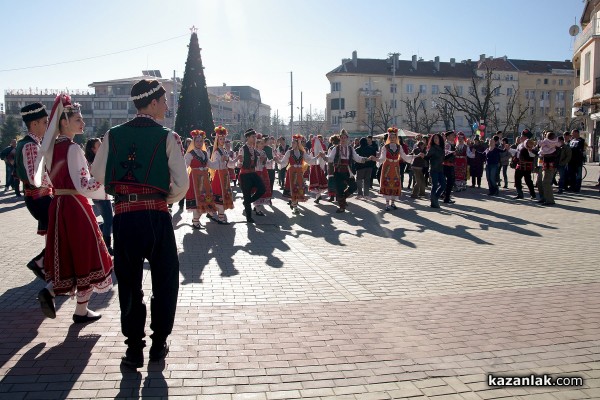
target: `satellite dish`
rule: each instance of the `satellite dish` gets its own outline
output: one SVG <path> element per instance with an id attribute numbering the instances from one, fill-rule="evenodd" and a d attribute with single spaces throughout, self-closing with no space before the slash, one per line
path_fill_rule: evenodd
<path id="1" fill-rule="evenodd" d="M 572 36 L 576 36 L 579 32 L 580 30 L 578 25 L 572 25 L 569 29 L 569 34 Z"/>

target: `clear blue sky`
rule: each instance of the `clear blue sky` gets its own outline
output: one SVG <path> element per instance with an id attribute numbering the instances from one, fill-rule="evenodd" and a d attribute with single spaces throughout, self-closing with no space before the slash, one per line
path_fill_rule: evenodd
<path id="1" fill-rule="evenodd" d="M 29 1 L 0 1 L 1 25 L 0 89 L 53 88 L 86 89 L 90 82 L 141 75 L 142 69 L 160 69 L 164 76 L 172 76 L 174 70 L 182 77 L 189 43 L 189 26 L 197 26 L 208 85 L 249 85 L 260 90 L 263 101 L 286 120 L 290 114 L 290 71 L 294 72 L 294 107 L 299 106 L 302 90 L 305 110 L 324 110 L 329 84 L 324 74 L 336 67 L 356 49 L 360 58 L 385 58 L 389 52 L 401 52 L 400 59 L 409 59 L 414 53 L 427 60 L 440 56 L 441 60 L 476 58 L 481 54 L 527 59 L 564 60 L 572 57 L 572 40 L 567 29 L 580 18 L 584 3 L 580 0 L 505 0 L 501 1 L 455 0 L 410 1 L 406 0 L 337 1 L 329 0 L 282 1 L 278 0 L 179 0 L 173 1 L 106 0 L 61 2 Z M 139 47 L 162 41 L 162 43 L 114 55 L 49 67 L 8 71 L 4 70 L 80 59 Z"/>

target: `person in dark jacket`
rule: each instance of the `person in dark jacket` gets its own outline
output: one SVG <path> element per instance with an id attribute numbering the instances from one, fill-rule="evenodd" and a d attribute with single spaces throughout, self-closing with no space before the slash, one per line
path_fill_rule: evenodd
<path id="1" fill-rule="evenodd" d="M 430 167 L 430 174 L 432 181 L 431 196 L 430 196 L 432 208 L 440 208 L 439 201 L 440 195 L 441 197 L 446 188 L 446 180 L 444 174 L 443 164 L 445 156 L 444 140 L 441 134 L 433 134 L 430 138 L 425 159 L 429 161 Z"/>
<path id="2" fill-rule="evenodd" d="M 425 178 L 423 172 L 423 170 L 427 168 L 427 162 L 424 158 L 420 157 L 415 157 L 411 166 L 411 169 L 414 176 L 415 184 L 411 196 L 413 198 L 417 198 L 425 196 L 425 187 L 426 189 Z M 418 155 L 425 152 L 425 146 L 424 142 L 418 142 L 415 148 L 412 153 L 414 155 Z"/>
<path id="3" fill-rule="evenodd" d="M 357 199 L 363 198 L 367 198 L 371 195 L 369 193 L 372 171 L 375 166 L 375 161 L 368 160 L 364 164 L 356 163 L 356 178 L 358 190 Z M 360 156 L 368 158 L 372 156 L 376 156 L 377 152 L 373 147 L 368 144 L 368 139 L 364 137 L 360 139 L 359 146 L 356 150 L 357 154 Z"/>

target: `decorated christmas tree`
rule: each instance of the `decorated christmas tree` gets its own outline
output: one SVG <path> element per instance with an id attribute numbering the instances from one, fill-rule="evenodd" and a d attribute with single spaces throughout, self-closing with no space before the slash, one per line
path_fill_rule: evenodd
<path id="1" fill-rule="evenodd" d="M 214 130 L 214 124 L 210 102 L 206 85 L 206 79 L 204 73 L 196 29 L 193 26 L 189 47 L 188 54 L 179 97 L 175 125 L 175 131 L 183 137 L 189 137 L 189 133 L 193 130 L 198 129 L 205 131 L 210 136 Z"/>

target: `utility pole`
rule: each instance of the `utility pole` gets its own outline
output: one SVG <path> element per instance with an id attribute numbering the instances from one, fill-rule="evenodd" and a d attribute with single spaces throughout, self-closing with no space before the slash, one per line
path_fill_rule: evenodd
<path id="1" fill-rule="evenodd" d="M 302 134 L 303 116 L 303 93 L 301 90 L 301 98 L 300 103 L 301 101 L 300 108 L 300 131 Z"/>
<path id="2" fill-rule="evenodd" d="M 176 72 L 174 69 L 173 74 L 173 89 L 172 94 L 173 92 L 172 107 L 173 127 L 174 130 L 177 108 L 178 94 L 177 81 L 176 76 Z"/>
<path id="3" fill-rule="evenodd" d="M 392 81 L 392 85 L 395 85 L 395 76 L 399 57 L 400 53 L 394 52 L 396 53 L 391 53 L 387 54 L 391 57 L 392 65 L 392 70 L 393 76 Z M 396 101 L 395 96 L 397 88 L 392 93 L 392 103 L 393 121 L 393 125 L 397 126 L 396 115 Z"/>
<path id="4" fill-rule="evenodd" d="M 290 124 L 290 141 L 293 136 L 293 117 L 294 113 L 293 108 L 293 72 L 290 72 L 291 92 L 291 100 L 290 105 L 291 109 Z"/>

